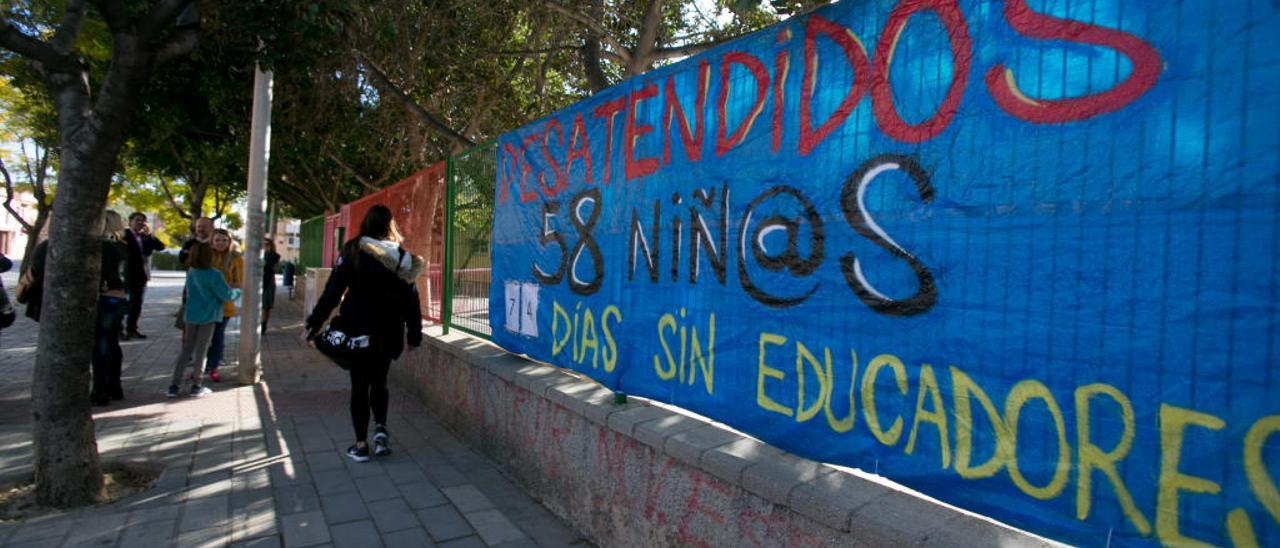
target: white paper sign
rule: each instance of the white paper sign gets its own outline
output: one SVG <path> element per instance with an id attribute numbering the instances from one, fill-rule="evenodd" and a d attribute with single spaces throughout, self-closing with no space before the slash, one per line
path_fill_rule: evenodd
<path id="1" fill-rule="evenodd" d="M 507 281 L 505 284 L 505 327 L 508 331 L 517 333 L 521 332 L 520 327 L 521 313 L 521 284 L 516 281 Z"/>
<path id="2" fill-rule="evenodd" d="M 537 312 L 538 306 L 538 296 L 539 286 L 531 282 L 527 282 L 522 285 L 521 297 L 522 297 L 521 308 L 521 326 L 519 332 L 524 335 L 536 338 L 538 335 Z"/>

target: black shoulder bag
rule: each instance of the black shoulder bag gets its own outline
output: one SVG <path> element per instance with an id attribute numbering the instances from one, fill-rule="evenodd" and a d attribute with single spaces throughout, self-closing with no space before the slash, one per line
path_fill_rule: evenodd
<path id="1" fill-rule="evenodd" d="M 341 316 L 336 316 L 315 336 L 314 345 L 319 351 L 344 370 L 349 370 L 366 360 L 371 348 L 369 335 L 351 335 Z"/>
<path id="2" fill-rule="evenodd" d="M 368 360 L 369 355 L 374 351 L 371 345 L 370 335 L 355 335 L 357 328 L 347 325 L 341 315 L 332 318 L 326 326 L 316 336 L 314 340 L 315 347 L 323 354 L 344 370 L 349 370 Z M 402 261 L 405 252 L 402 248 L 399 256 Z"/>

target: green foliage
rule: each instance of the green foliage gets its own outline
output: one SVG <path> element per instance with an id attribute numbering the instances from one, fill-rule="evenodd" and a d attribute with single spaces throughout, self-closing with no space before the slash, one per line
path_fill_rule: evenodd
<path id="1" fill-rule="evenodd" d="M 274 71 L 275 81 L 269 195 L 288 215 L 305 218 L 334 209 L 372 189 L 386 186 L 458 150 L 458 144 L 428 126 L 353 53 L 358 51 L 377 64 L 392 83 L 443 124 L 473 142 L 483 141 L 590 95 L 581 48 L 586 35 L 584 27 L 539 3 L 525 0 L 443 0 L 432 2 L 413 0 L 252 0 L 198 3 L 200 42 L 194 54 L 155 73 L 143 94 L 122 164 L 144 175 L 117 178 L 113 196 L 130 196 L 126 201 L 157 204 L 157 211 L 179 207 L 202 211 L 215 193 L 225 202 L 241 198 L 246 178 L 254 63 Z M 731 9 L 736 15 L 728 25 L 716 23 L 716 14 L 702 14 L 693 0 L 664 1 L 654 46 L 661 48 L 729 38 L 774 22 L 778 18 L 758 0 L 718 0 L 716 10 Z M 589 16 L 598 1 L 600 22 L 613 38 L 631 48 L 637 42 L 649 0 L 562 0 L 563 6 Z M 110 60 L 111 37 L 102 21 L 90 16 L 76 46 L 90 64 L 95 87 Z M 37 27 L 59 19 L 63 3 L 46 1 L 5 12 Z M 8 74 L 22 90 L 44 85 L 28 64 L 0 52 L 0 73 Z M 56 137 L 55 113 L 42 92 L 30 94 L 46 104 L 31 107 L 25 126 Z M 612 83 L 624 77 L 624 66 L 606 62 L 600 67 Z M 167 181 L 174 197 L 166 200 L 158 181 Z M 135 10 L 145 2 L 128 2 Z"/>
<path id="2" fill-rule="evenodd" d="M 51 148 L 58 147 L 57 113 L 42 76 L 31 61 L 0 47 L 0 72 L 25 98 L 25 110 L 14 110 L 21 118 L 19 125 L 27 130 L 29 138 Z M 109 66 L 112 42 L 111 33 L 104 22 L 94 17 L 85 17 L 74 45 L 76 53 L 88 69 L 90 89 L 99 89 Z M 43 40 L 52 37 L 55 24 L 63 17 L 65 2 L 53 0 L 39 0 L 18 3 L 8 2 L 0 3 L 0 14 L 18 28 Z"/>
<path id="3" fill-rule="evenodd" d="M 108 198 L 108 207 L 125 216 L 135 212 L 158 216 L 159 220 L 151 226 L 153 233 L 170 246 L 189 238 L 191 221 L 180 212 L 189 209 L 189 204 L 181 203 L 182 209 L 173 207 L 164 191 L 159 177 L 135 167 L 126 166 L 116 178 Z M 221 225 L 231 230 L 237 230 L 244 224 L 238 212 L 231 210 L 228 202 L 217 199 L 211 194 L 206 196 L 201 209 L 209 215 L 217 217 Z M 189 196 L 189 189 L 183 180 L 169 180 L 165 182 L 176 195 Z M 216 210 L 221 207 L 221 214 Z"/>
<path id="4" fill-rule="evenodd" d="M 289 215 L 305 218 L 333 210 L 375 188 L 386 186 L 465 147 L 428 124 L 398 96 L 401 92 L 441 124 L 473 142 L 481 142 L 582 99 L 591 93 L 581 52 L 586 34 L 583 25 L 540 3 L 523 0 L 447 0 L 425 3 L 415 0 L 374 0 L 355 6 L 336 1 L 313 4 L 295 16 L 308 27 L 309 61 L 297 64 L 276 62 L 270 194 Z M 778 18 L 766 9 L 745 10 L 726 26 L 716 22 L 716 14 L 701 14 L 692 0 L 669 0 L 663 4 L 654 47 L 664 48 L 725 39 L 769 25 Z M 594 18 L 593 3 L 600 3 L 599 21 L 611 37 L 629 47 L 635 47 L 649 0 L 561 0 L 563 7 Z M 623 78 L 625 68 L 614 62 L 599 67 L 613 83 Z"/>
<path id="5" fill-rule="evenodd" d="M 251 105 L 252 59 L 248 52 L 239 58 L 241 65 L 226 65 L 229 56 L 206 52 L 202 49 L 199 54 L 179 62 L 155 78 L 140 102 L 140 111 L 126 155 L 128 163 L 147 179 L 181 180 L 179 184 L 170 184 L 176 200 L 190 214 L 195 213 L 194 202 L 204 203 L 216 195 L 229 202 L 243 194 L 247 172 L 249 111 Z M 154 191 L 162 191 L 157 182 L 153 180 Z M 124 178 L 126 183 L 140 178 Z M 201 214 L 209 211 L 200 207 Z"/>
<path id="6" fill-rule="evenodd" d="M 315 68 L 338 53 L 337 30 L 353 5 L 348 1 L 277 0 L 269 2 L 254 1 L 199 3 L 200 42 L 197 51 L 155 75 L 139 105 L 139 122 L 132 133 L 127 158 L 138 169 L 166 182 L 175 199 L 169 200 L 170 209 L 185 208 L 187 215 L 227 215 L 227 225 L 240 225 L 235 215 L 222 213 L 218 208 L 242 197 L 245 191 L 252 104 L 252 86 L 255 65 L 279 70 L 305 81 L 322 74 Z M 272 159 L 275 165 L 288 160 L 293 147 L 277 140 Z M 160 187 L 152 188 L 129 190 L 144 195 Z M 276 98 L 282 97 L 278 85 Z M 303 153 L 315 153 L 314 147 Z"/>
<path id="7" fill-rule="evenodd" d="M 170 253 L 166 251 L 153 253 L 151 256 L 151 264 L 152 270 L 167 271 L 178 271 L 183 269 L 178 257 L 177 253 Z M 176 247 L 180 245 L 182 241 L 176 241 L 179 242 L 175 244 L 171 242 L 171 246 Z"/>

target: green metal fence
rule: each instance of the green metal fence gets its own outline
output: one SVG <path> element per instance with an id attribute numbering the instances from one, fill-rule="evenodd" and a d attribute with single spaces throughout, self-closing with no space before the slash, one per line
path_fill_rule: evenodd
<path id="1" fill-rule="evenodd" d="M 324 216 L 320 215 L 302 222 L 300 230 L 301 247 L 297 265 L 306 268 L 316 268 L 321 266 L 324 242 Z"/>
<path id="2" fill-rule="evenodd" d="M 445 329 L 455 328 L 474 335 L 488 338 L 491 333 L 489 322 L 490 240 L 493 215 L 496 157 L 496 144 L 489 142 L 448 158 L 445 245 L 444 309 Z"/>

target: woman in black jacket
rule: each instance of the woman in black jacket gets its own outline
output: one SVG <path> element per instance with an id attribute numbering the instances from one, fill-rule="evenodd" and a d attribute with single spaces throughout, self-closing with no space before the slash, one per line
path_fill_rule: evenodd
<path id="1" fill-rule="evenodd" d="M 100 294 L 97 307 L 97 320 L 95 332 L 95 347 L 91 365 L 93 374 L 91 401 L 96 406 L 108 405 L 110 401 L 124 399 L 121 380 L 123 354 L 120 344 L 120 337 L 128 304 L 125 279 L 125 262 L 128 250 L 122 240 L 124 229 L 123 218 L 114 210 L 105 210 L 103 220 L 103 232 L 101 241 Z"/>
<path id="2" fill-rule="evenodd" d="M 369 460 L 370 451 L 366 442 L 370 408 L 375 422 L 373 455 L 385 456 L 391 452 L 386 425 L 388 403 L 387 378 L 390 362 L 401 355 L 406 337 L 410 346 L 418 347 L 422 340 L 422 324 L 416 280 L 422 269 L 422 259 L 407 252 L 399 245 L 401 240 L 389 209 L 383 205 L 374 205 L 362 221 L 360 235 L 346 243 L 322 294 L 306 323 L 308 341 L 314 338 L 340 300 L 339 312 L 344 330 L 351 336 L 367 335 L 371 338 L 367 361 L 350 368 L 352 388 L 350 407 L 357 443 L 348 449 L 347 456 L 358 463 Z"/>

